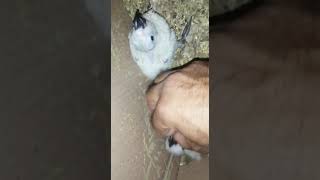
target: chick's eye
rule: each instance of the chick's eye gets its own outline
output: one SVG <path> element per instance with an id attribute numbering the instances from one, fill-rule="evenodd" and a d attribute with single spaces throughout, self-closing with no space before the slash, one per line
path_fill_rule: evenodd
<path id="1" fill-rule="evenodd" d="M 154 36 L 151 36 L 151 40 L 154 41 Z"/>

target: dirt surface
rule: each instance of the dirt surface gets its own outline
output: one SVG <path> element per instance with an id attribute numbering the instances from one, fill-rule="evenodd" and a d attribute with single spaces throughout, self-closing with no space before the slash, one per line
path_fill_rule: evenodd
<path id="1" fill-rule="evenodd" d="M 170 158 L 169 154 L 165 149 L 163 138 L 156 134 L 152 128 L 150 122 L 150 114 L 146 104 L 145 91 L 151 82 L 143 74 L 136 63 L 133 60 L 130 52 L 129 45 L 128 35 L 132 21 L 124 7 L 122 1 L 112 0 L 111 30 L 112 36 L 111 41 L 112 45 L 111 56 L 111 105 L 112 109 L 111 116 L 111 179 L 116 180 L 173 180 L 177 178 L 178 158 Z"/>
<path id="2" fill-rule="evenodd" d="M 84 6 L 78 1 L 73 0 L 67 1 L 25 1 L 14 0 L 1 2 L 0 20 L 2 24 L 0 32 L 1 39 L 0 46 L 0 71 L 1 75 L 0 102 L 0 140 L 1 144 L 0 153 L 0 179 L 7 180 L 67 180 L 100 179 L 105 177 L 106 133 L 104 128 L 105 122 L 106 96 L 105 91 L 104 70 L 106 66 L 106 51 L 105 40 L 95 27 L 92 20 L 87 14 Z"/>
<path id="3" fill-rule="evenodd" d="M 179 167 L 178 178 L 178 180 L 197 180 L 195 179 L 204 180 L 209 180 L 209 158 L 207 157 L 205 157 L 199 161 L 193 161 L 188 164 L 184 166 Z"/>
<path id="4" fill-rule="evenodd" d="M 320 70 L 319 66 L 320 52 L 320 17 L 317 8 L 320 4 L 310 1 L 269 1 L 258 9 L 227 26 L 221 31 L 215 33 L 214 38 L 209 42 L 215 47 L 214 80 L 213 94 L 214 100 L 212 107 L 214 111 L 213 131 L 214 137 L 214 161 L 211 165 L 215 167 L 212 175 L 214 179 L 223 180 L 283 180 L 320 179 L 319 165 L 320 157 L 318 153 L 320 149 L 319 136 L 319 111 L 320 99 L 319 92 Z"/>

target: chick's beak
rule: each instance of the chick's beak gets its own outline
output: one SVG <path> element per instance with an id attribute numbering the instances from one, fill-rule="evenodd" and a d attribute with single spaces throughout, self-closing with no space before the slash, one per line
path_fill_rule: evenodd
<path id="1" fill-rule="evenodd" d="M 134 19 L 133 20 L 133 26 L 135 30 L 136 30 L 142 27 L 143 28 L 145 28 L 146 24 L 146 20 L 139 11 L 137 8 Z"/>

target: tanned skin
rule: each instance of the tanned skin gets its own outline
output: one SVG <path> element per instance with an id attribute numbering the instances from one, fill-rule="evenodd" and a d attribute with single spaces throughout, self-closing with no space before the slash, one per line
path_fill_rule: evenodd
<path id="1" fill-rule="evenodd" d="M 209 61 L 196 60 L 181 68 L 167 72 L 160 75 L 154 80 L 154 85 L 149 88 L 146 96 L 149 109 L 152 112 L 151 123 L 154 129 L 162 136 L 173 136 L 176 141 L 183 147 L 189 149 L 203 153 L 208 153 L 209 137 Z"/>

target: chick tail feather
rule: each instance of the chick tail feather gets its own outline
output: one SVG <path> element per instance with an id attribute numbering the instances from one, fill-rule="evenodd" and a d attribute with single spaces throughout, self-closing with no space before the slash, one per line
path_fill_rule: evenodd
<path id="1" fill-rule="evenodd" d="M 192 22 L 192 16 L 191 16 L 188 22 L 182 32 L 181 37 L 179 40 L 179 47 L 181 47 L 186 43 L 186 39 L 190 31 Z"/>

